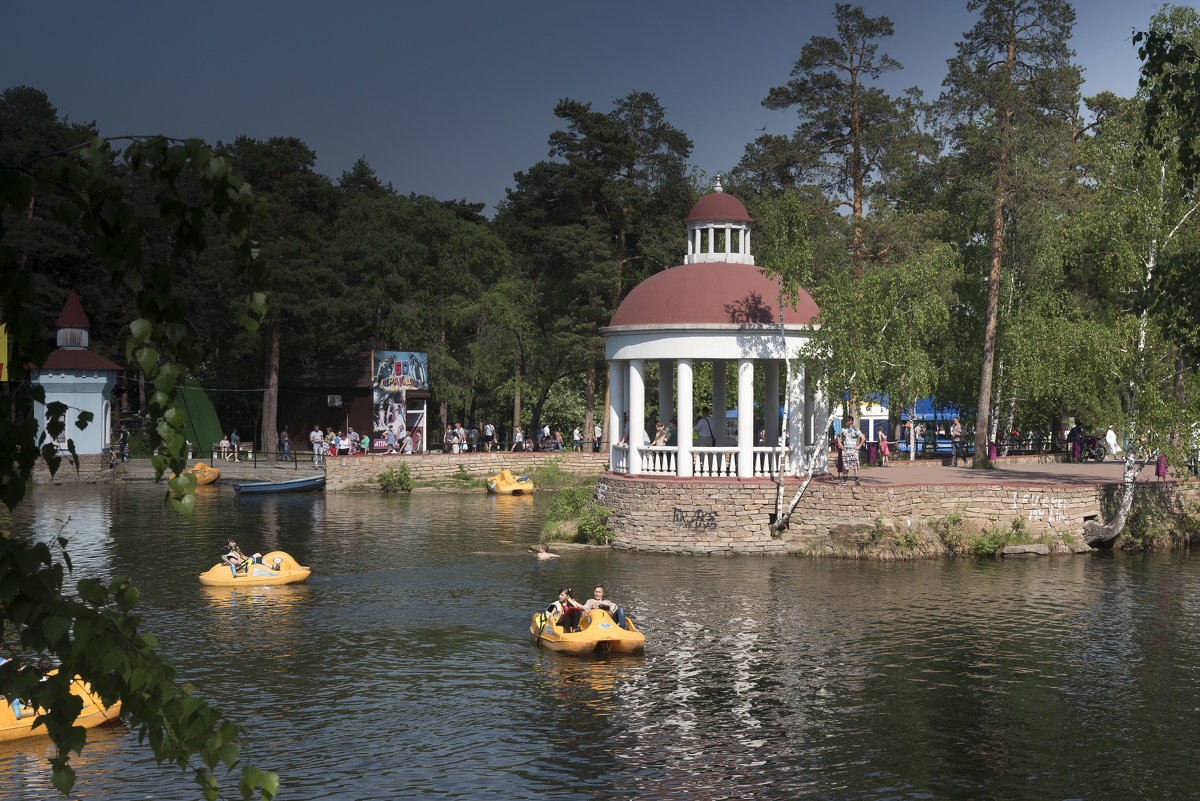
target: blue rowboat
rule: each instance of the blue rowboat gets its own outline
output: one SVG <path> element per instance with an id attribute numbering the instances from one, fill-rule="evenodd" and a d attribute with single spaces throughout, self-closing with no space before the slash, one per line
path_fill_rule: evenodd
<path id="1" fill-rule="evenodd" d="M 279 481 L 261 481 L 235 482 L 233 486 L 236 493 L 243 494 L 270 493 L 288 493 L 317 491 L 324 488 L 326 480 L 324 474 Z"/>

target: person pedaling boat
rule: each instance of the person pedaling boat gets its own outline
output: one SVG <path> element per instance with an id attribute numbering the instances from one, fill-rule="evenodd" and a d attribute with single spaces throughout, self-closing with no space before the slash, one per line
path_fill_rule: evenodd
<path id="1" fill-rule="evenodd" d="M 553 623 L 561 625 L 565 632 L 577 632 L 581 630 L 579 624 L 581 615 L 586 614 L 584 606 L 571 597 L 573 591 L 568 586 L 560 589 L 558 599 L 547 607 L 546 614 Z"/>
<path id="2" fill-rule="evenodd" d="M 588 600 L 584 605 L 585 612 L 589 612 L 594 609 L 603 609 L 609 612 L 617 626 L 624 629 L 629 627 L 625 626 L 626 617 L 624 611 L 619 605 L 605 597 L 605 588 L 601 583 L 594 586 L 593 594 L 593 598 Z"/>
<path id="3" fill-rule="evenodd" d="M 232 574 L 236 577 L 239 573 L 248 574 L 250 564 L 261 563 L 261 555 L 257 553 L 250 557 L 246 557 L 240 550 L 234 538 L 231 537 L 221 549 L 221 560 L 230 566 Z"/>

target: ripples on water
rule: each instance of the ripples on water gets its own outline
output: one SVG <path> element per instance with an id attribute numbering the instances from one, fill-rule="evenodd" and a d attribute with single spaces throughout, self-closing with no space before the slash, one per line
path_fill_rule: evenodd
<path id="1" fill-rule="evenodd" d="M 65 531 L 80 575 L 132 574 L 142 593 L 143 629 L 155 633 L 182 676 L 247 727 L 249 760 L 282 773 L 281 799 L 501 798 L 620 799 L 1196 798 L 1193 736 L 1200 718 L 1199 571 L 1187 554 L 994 562 L 879 563 L 811 562 L 796 558 L 721 558 L 593 552 L 538 562 L 527 551 L 537 537 L 543 499 L 421 494 L 399 498 L 356 493 L 243 499 L 218 486 L 203 496 L 191 521 L 173 516 L 148 486 L 43 489 L 7 524 L 25 535 L 48 541 Z M 571 658 L 537 650 L 527 642 L 528 617 L 566 583 L 584 597 L 598 580 L 636 616 L 649 641 L 645 657 Z M 118 727 L 95 732 L 75 765 L 80 777 L 73 799 L 197 798 L 188 780 L 155 765 L 128 731 Z M 242 590 L 203 587 L 195 580 L 230 533 L 248 550 L 287 549 L 315 571 L 306 585 Z M 56 798 L 43 766 L 50 749 L 42 739 L 0 745 L 0 798 Z"/>

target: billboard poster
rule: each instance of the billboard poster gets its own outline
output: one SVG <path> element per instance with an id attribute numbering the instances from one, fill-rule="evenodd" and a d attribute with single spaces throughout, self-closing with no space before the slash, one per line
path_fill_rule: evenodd
<path id="1" fill-rule="evenodd" d="M 411 390 L 428 390 L 428 354 L 403 351 L 372 351 L 373 399 L 373 430 L 377 438 L 386 438 L 388 430 L 394 433 L 397 440 L 402 441 L 407 433 L 407 392 Z"/>

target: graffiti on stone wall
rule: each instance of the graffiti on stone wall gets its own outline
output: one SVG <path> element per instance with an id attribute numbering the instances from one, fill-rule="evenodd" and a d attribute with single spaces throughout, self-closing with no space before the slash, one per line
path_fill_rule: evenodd
<path id="1" fill-rule="evenodd" d="M 707 512 L 701 509 L 689 510 L 673 507 L 672 522 L 681 525 L 687 529 L 699 531 L 715 529 L 717 525 L 717 513 L 712 511 Z"/>
<path id="2" fill-rule="evenodd" d="M 1049 524 L 1070 522 L 1068 500 L 1048 493 L 1013 491 L 1012 509 L 1021 513 L 1026 513 L 1028 522 Z"/>

